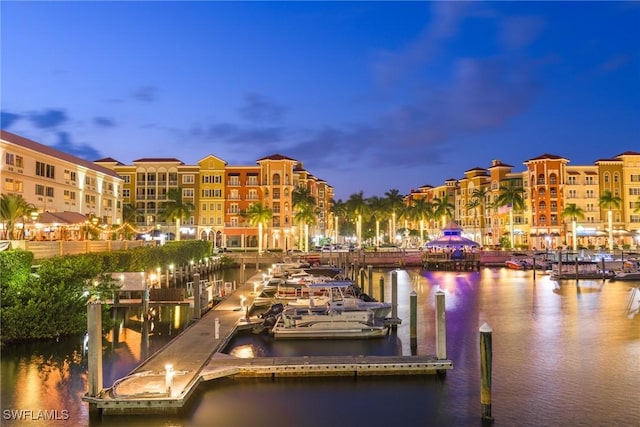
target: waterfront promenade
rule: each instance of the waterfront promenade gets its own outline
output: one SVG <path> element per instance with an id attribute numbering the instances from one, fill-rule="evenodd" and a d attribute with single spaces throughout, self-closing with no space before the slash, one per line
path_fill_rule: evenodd
<path id="1" fill-rule="evenodd" d="M 259 292 L 262 276 L 260 272 L 231 293 L 164 347 L 143 362 L 127 376 L 114 382 L 113 387 L 103 390 L 95 396 L 84 395 L 83 400 L 89 403 L 92 412 L 107 415 L 160 414 L 179 414 L 202 382 L 229 376 L 233 377 L 322 376 L 413 375 L 436 374 L 453 368 L 450 360 L 439 360 L 430 355 L 374 356 L 279 357 L 242 359 L 220 353 L 238 329 L 245 328 L 258 319 L 247 319 L 255 298 Z"/>

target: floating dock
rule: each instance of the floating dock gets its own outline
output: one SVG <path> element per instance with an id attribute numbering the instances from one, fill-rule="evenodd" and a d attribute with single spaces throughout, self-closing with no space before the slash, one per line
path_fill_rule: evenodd
<path id="1" fill-rule="evenodd" d="M 224 299 L 165 346 L 143 362 L 127 376 L 118 380 L 109 388 L 102 389 L 94 395 L 87 394 L 82 399 L 89 404 L 91 412 L 107 415 L 181 414 L 200 383 L 227 377 L 267 377 L 272 378 L 298 376 L 354 376 L 393 375 L 425 375 L 445 372 L 453 368 L 451 360 L 439 360 L 434 356 L 329 356 L 273 357 L 244 359 L 221 353 L 235 333 L 240 329 L 247 328 L 252 321 L 246 317 L 259 291 L 254 291 L 255 277 Z"/>

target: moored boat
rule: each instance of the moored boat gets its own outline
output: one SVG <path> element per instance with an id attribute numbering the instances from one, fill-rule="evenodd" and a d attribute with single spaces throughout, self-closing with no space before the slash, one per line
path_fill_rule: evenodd
<path id="1" fill-rule="evenodd" d="M 616 272 L 610 280 L 613 281 L 639 281 L 640 283 L 640 271 L 619 271 L 621 272 Z"/>
<path id="2" fill-rule="evenodd" d="M 280 314 L 270 331 L 275 339 L 359 339 L 384 337 L 388 332 L 389 326 L 376 322 L 373 312 L 369 310 L 346 310 L 323 307 L 286 307 Z"/>

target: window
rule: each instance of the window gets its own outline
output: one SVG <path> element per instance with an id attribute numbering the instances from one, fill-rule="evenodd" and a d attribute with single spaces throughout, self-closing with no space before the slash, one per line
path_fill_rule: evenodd
<path id="1" fill-rule="evenodd" d="M 55 166 L 51 165 L 41 162 L 37 161 L 36 164 L 36 175 L 39 176 L 48 178 L 53 179 L 55 179 Z"/>
<path id="2" fill-rule="evenodd" d="M 272 198 L 275 199 L 280 199 L 280 189 L 278 188 L 276 188 L 273 190 L 273 194 Z"/>
<path id="3" fill-rule="evenodd" d="M 275 185 L 280 185 L 280 175 L 276 173 L 276 174 L 273 175 L 273 179 L 272 184 Z"/>
<path id="4" fill-rule="evenodd" d="M 43 185 L 37 184 L 35 186 L 35 194 L 39 196 L 44 196 L 45 192 L 45 188 Z"/>
<path id="5" fill-rule="evenodd" d="M 53 198 L 54 196 L 54 188 L 52 187 L 46 187 L 46 191 L 45 192 L 47 197 Z"/>
<path id="6" fill-rule="evenodd" d="M 122 194 L 124 198 L 129 198 L 130 196 L 130 189 L 123 189 L 123 193 Z"/>
<path id="7" fill-rule="evenodd" d="M 193 184 L 195 181 L 195 176 L 191 174 L 187 174 L 189 175 L 182 175 L 182 183 L 185 184 Z M 171 174 L 170 175 L 171 177 Z"/>
<path id="8" fill-rule="evenodd" d="M 187 188 L 182 190 L 182 197 L 185 198 L 193 198 L 194 196 L 194 189 L 190 188 Z"/>
<path id="9" fill-rule="evenodd" d="M 6 153 L 5 156 L 5 163 L 12 166 L 15 165 L 15 155 L 12 153 Z"/>

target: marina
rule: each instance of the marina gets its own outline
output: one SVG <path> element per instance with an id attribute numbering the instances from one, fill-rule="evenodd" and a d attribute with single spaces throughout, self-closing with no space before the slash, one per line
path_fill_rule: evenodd
<path id="1" fill-rule="evenodd" d="M 197 320 L 182 333 L 124 377 L 115 381 L 111 387 L 103 388 L 100 362 L 101 356 L 91 352 L 92 344 L 91 332 L 89 340 L 89 391 L 82 399 L 89 404 L 90 412 L 102 415 L 180 414 L 202 383 L 226 377 L 277 376 L 304 376 L 417 375 L 443 373 L 454 368 L 451 361 L 441 357 L 413 354 L 389 357 L 369 356 L 310 357 L 278 359 L 240 359 L 220 353 L 238 331 L 252 328 L 261 321 L 250 316 L 253 300 L 258 294 L 258 287 L 264 280 L 262 274 L 257 274 L 246 283 L 240 286 L 201 317 L 196 313 Z M 359 332 L 353 332 L 355 323 L 361 324 L 363 314 L 369 317 L 365 320 L 373 322 L 373 312 L 360 310 L 350 312 L 346 310 L 347 322 L 328 328 L 325 321 L 320 328 L 304 327 L 308 330 L 315 329 L 315 338 L 363 338 L 367 327 L 370 335 L 386 335 L 389 329 L 398 323 L 393 320 L 385 325 L 358 326 Z M 300 334 L 284 327 L 275 331 L 276 337 L 299 338 L 314 338 L 307 333 Z M 89 305 L 89 320 L 92 310 L 100 309 Z"/>

